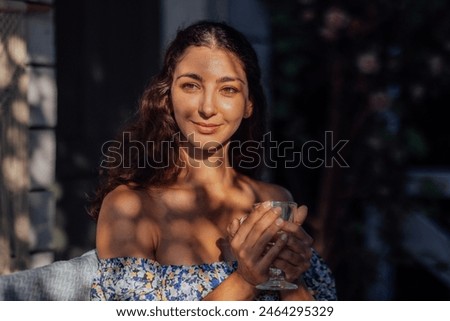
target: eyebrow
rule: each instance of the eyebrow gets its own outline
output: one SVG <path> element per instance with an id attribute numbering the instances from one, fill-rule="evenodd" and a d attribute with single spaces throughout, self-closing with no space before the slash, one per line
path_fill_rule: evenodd
<path id="1" fill-rule="evenodd" d="M 203 81 L 203 79 L 200 75 L 193 73 L 186 73 L 184 74 L 183 74 L 177 77 L 176 80 L 177 80 L 183 77 L 186 77 L 194 79 L 194 80 Z"/>
<path id="2" fill-rule="evenodd" d="M 236 77 L 225 76 L 220 78 L 215 82 L 218 83 L 222 83 L 227 82 L 238 81 L 245 85 L 245 83 L 241 78 L 237 77 Z M 203 79 L 200 75 L 193 73 L 186 73 L 177 77 L 176 80 L 177 80 L 183 77 L 186 77 L 194 79 L 194 80 L 203 81 Z"/>
<path id="3" fill-rule="evenodd" d="M 245 85 L 245 82 L 241 79 L 237 77 L 232 77 L 227 76 L 223 77 L 217 80 L 217 83 L 221 83 L 233 81 L 238 81 Z"/>

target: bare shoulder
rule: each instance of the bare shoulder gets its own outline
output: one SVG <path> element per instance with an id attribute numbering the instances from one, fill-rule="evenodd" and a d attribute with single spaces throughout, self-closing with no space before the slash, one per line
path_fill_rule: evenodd
<path id="1" fill-rule="evenodd" d="M 129 187 L 124 185 L 120 185 L 112 191 L 106 195 L 104 199 L 101 207 L 99 220 L 107 218 L 119 218 L 124 217 L 131 218 L 135 218 L 142 214 L 142 208 L 146 202 L 145 197 L 142 191 L 132 189 Z"/>
<path id="2" fill-rule="evenodd" d="M 273 200 L 292 201 L 293 199 L 292 195 L 289 190 L 279 185 L 258 180 L 248 178 L 248 181 L 254 190 L 257 201 Z"/>
<path id="3" fill-rule="evenodd" d="M 100 211 L 97 226 L 96 242 L 98 254 L 100 258 L 127 256 L 147 257 L 151 259 L 156 245 L 156 239 L 158 227 L 156 223 L 152 218 L 151 213 L 148 209 L 151 208 L 152 198 L 146 191 L 140 190 L 136 190 L 126 186 L 119 186 L 105 196 Z"/>

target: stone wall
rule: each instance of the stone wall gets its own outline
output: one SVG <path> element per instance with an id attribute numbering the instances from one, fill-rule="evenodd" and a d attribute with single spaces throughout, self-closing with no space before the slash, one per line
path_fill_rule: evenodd
<path id="1" fill-rule="evenodd" d="M 5 273 L 46 264 L 53 262 L 53 225 L 55 210 L 55 200 L 54 196 L 56 143 L 54 130 L 57 120 L 54 31 L 53 18 L 53 2 L 49 0 L 42 0 L 29 3 L 22 1 L 0 1 L 0 13 L 1 17 L 0 30 L 1 39 L 0 56 L 2 74 L 0 84 L 0 120 L 1 132 L 0 159 L 1 163 L 0 186 L 0 218 L 1 222 L 0 233 L 0 273 Z"/>

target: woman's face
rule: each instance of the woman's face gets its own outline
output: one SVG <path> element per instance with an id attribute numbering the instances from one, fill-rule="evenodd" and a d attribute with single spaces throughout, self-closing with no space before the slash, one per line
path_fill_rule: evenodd
<path id="1" fill-rule="evenodd" d="M 233 53 L 216 48 L 191 46 L 187 48 L 184 54 L 175 69 L 171 89 L 171 94 L 174 116 L 182 134 L 190 144 L 203 149 L 225 145 L 238 128 L 243 118 L 249 117 L 252 112 L 252 104 L 249 99 L 247 78 L 240 61 Z"/>

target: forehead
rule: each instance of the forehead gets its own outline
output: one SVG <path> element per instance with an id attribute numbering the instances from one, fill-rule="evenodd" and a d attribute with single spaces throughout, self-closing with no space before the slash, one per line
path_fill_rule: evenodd
<path id="1" fill-rule="evenodd" d="M 185 51 L 183 55 L 176 65 L 175 74 L 181 74 L 187 72 L 203 72 L 221 75 L 222 77 L 224 72 L 229 76 L 233 75 L 246 78 L 242 62 L 235 54 L 223 49 L 215 47 L 212 48 L 204 46 L 190 46 Z"/>

